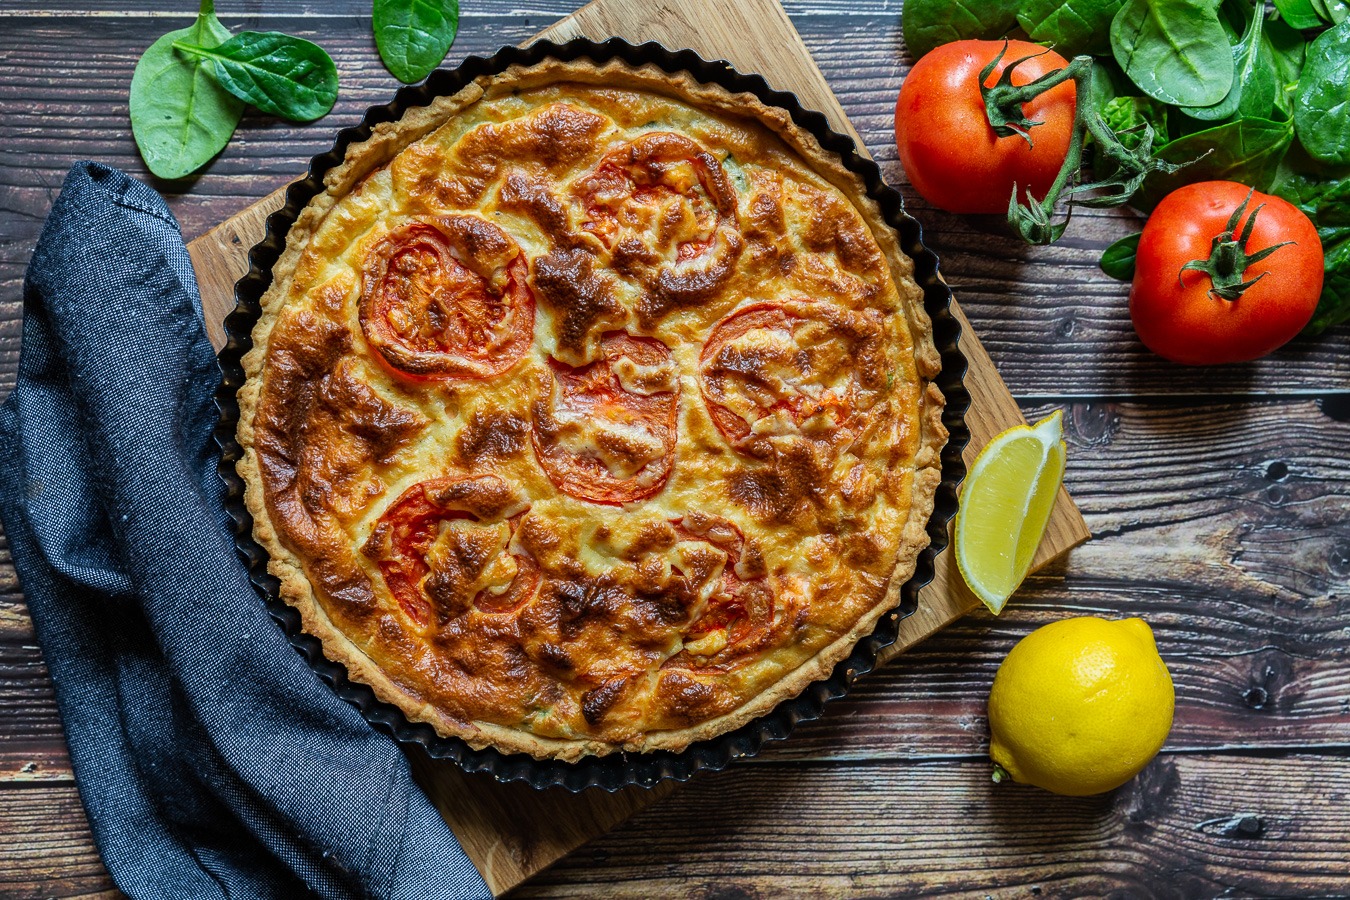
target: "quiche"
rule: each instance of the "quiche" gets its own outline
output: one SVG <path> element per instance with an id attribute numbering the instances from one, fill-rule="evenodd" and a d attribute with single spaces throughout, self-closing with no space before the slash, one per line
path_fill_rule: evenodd
<path id="1" fill-rule="evenodd" d="M 781 108 L 654 67 L 551 61 L 490 76 L 375 128 L 369 139 L 351 146 L 291 228 L 246 354 L 238 430 L 247 503 L 282 595 L 329 656 L 407 716 L 474 746 L 566 760 L 621 751 L 675 750 L 741 726 L 825 675 L 893 608 L 923 546 L 940 472 L 943 397 L 933 382 L 941 366 L 911 262 L 860 181 Z"/>

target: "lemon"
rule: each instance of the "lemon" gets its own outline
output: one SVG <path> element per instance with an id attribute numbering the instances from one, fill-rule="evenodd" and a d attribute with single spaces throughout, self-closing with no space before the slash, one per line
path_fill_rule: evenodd
<path id="1" fill-rule="evenodd" d="M 1111 621 L 1093 617 L 1077 617 L 1058 621 L 1035 630 L 1015 646 L 998 669 L 988 702 L 992 761 L 1015 781 L 1032 784 L 1060 794 L 1080 796 L 1112 790 L 1136 775 L 1160 750 L 1170 730 L 1174 708 L 1174 689 L 1170 675 L 1157 650 L 1151 629 L 1141 618 Z"/>
<path id="2" fill-rule="evenodd" d="M 1066 453 L 1062 430 L 1062 413 L 1058 411 L 1032 426 L 1021 425 L 1000 433 L 980 452 L 968 474 L 962 490 L 955 528 L 955 556 L 959 571 L 972 590 L 996 616 L 1025 577 L 1046 529 L 1064 473 Z"/>

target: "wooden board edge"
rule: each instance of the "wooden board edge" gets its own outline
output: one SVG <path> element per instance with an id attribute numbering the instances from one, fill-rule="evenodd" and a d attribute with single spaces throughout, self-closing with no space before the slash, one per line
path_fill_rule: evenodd
<path id="1" fill-rule="evenodd" d="M 224 320 L 235 308 L 234 284 L 249 270 L 248 254 L 251 248 L 265 236 L 266 218 L 284 206 L 289 183 L 247 206 L 226 220 L 188 243 L 187 248 L 198 282 L 206 335 L 217 353 L 225 344 Z M 203 282 L 223 285 L 219 291 L 200 291 Z"/>
<path id="2" fill-rule="evenodd" d="M 608 831 L 677 787 L 668 784 L 655 791 L 639 791 L 630 797 L 592 793 L 576 795 L 535 792 L 521 785 L 501 785 L 481 776 L 467 776 L 451 764 L 433 761 L 413 751 L 409 754 L 420 781 L 495 894 L 501 895 L 599 834 Z M 247 251 L 263 237 L 267 215 L 284 205 L 287 185 L 248 206 L 187 245 L 200 282 L 209 278 L 220 289 L 202 297 L 207 332 L 217 349 L 224 345 L 223 320 L 234 307 L 233 284 L 248 270 Z M 966 318 L 953 299 L 952 308 L 963 328 L 962 348 L 977 378 L 967 380 L 973 396 L 980 397 L 969 418 L 973 439 L 965 454 L 969 462 L 987 439 L 1011 421 L 1022 421 L 1020 410 Z M 939 554 L 937 579 L 923 591 L 930 597 L 947 592 L 945 602 L 925 604 L 921 593 L 920 611 L 901 624 L 901 638 L 880 660 L 884 663 L 979 605 L 960 579 L 949 551 Z M 801 94 L 804 105 L 822 110 L 834 128 L 852 136 L 861 154 L 868 151 L 778 0 L 753 0 L 762 13 L 771 17 L 790 46 L 814 72 L 817 83 Z M 1038 568 L 1089 537 L 1088 527 L 1066 491 L 1061 491 L 1046 539 L 1034 565 Z M 502 814 L 503 806 L 516 789 L 530 794 L 529 803 L 544 807 L 545 828 L 532 821 L 508 836 L 495 823 L 521 821 L 519 816 Z M 581 20 L 592 17 L 615 0 L 594 0 L 530 40 L 545 38 L 560 41 L 587 34 Z M 663 5 L 653 15 L 689 14 Z M 751 4 L 746 0 L 737 15 Z"/>
<path id="3" fill-rule="evenodd" d="M 538 791 L 521 783 L 502 784 L 485 775 L 469 775 L 451 764 L 431 759 L 418 748 L 407 750 L 414 777 L 426 792 L 495 896 L 500 896 L 601 834 L 606 833 L 677 789 L 679 785 L 668 781 L 649 788 L 632 787 L 611 793 L 593 789 L 574 794 L 560 788 Z M 519 822 L 511 807 L 527 803 L 538 810 L 537 822 L 526 823 L 513 834 L 504 834 L 493 825 L 504 818 Z"/>

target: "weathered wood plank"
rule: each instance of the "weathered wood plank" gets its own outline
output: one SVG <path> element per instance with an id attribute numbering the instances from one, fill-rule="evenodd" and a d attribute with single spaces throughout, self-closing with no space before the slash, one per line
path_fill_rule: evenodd
<path id="1" fill-rule="evenodd" d="M 1144 896 L 1160 898 L 1210 896 L 1337 896 L 1345 894 L 1350 843 L 1342 812 L 1350 787 L 1350 768 L 1340 756 L 1253 757 L 1165 754 L 1122 790 L 1095 798 L 1063 798 L 1022 786 L 993 786 L 980 760 L 854 766 L 760 765 L 702 778 L 528 882 L 513 897 L 642 898 L 980 896 Z M 0 893 L 8 897 L 86 896 L 111 887 L 96 857 L 72 786 L 0 789 L 0 855 L 15 862 L 0 872 Z"/>
<path id="2" fill-rule="evenodd" d="M 1350 565 L 1350 526 L 1343 515 L 1350 492 L 1350 424 L 1326 414 L 1323 403 L 1300 399 L 1246 404 L 1216 403 L 1198 409 L 1164 404 L 1071 404 L 1066 418 L 1070 452 L 1067 478 L 1096 537 L 1055 569 L 1031 580 L 1000 621 L 983 614 L 963 621 L 862 682 L 828 716 L 768 753 L 770 759 L 899 759 L 983 753 L 985 695 L 998 664 L 1014 642 L 1033 627 L 1070 614 L 1142 615 L 1151 623 L 1178 684 L 1178 714 L 1171 745 L 1178 748 L 1350 746 Z M 65 777 L 61 734 L 47 678 L 6 557 L 0 552 L 0 670 L 0 778 Z M 1029 419 L 1046 414 L 1049 406 L 1025 406 Z"/>
<path id="3" fill-rule="evenodd" d="M 760 896 L 865 897 L 926 896 L 1154 897 L 1340 895 L 1346 890 L 1350 843 L 1338 810 L 1350 788 L 1350 771 L 1339 758 L 1162 757 L 1137 781 L 1112 795 L 1092 798 L 1060 798 L 1026 787 L 993 787 L 983 764 L 839 767 L 763 767 L 700 781 L 543 873 L 518 893 L 523 897 L 646 897 L 756 897 Z"/>
<path id="4" fill-rule="evenodd" d="M 48 671 L 41 657 L 31 619 L 23 600 L 5 536 L 0 531 L 0 782 L 69 781 L 72 777 L 61 724 Z"/>
<path id="5" fill-rule="evenodd" d="M 72 785 L 6 786 L 0 793 L 0 894 L 10 900 L 40 900 L 46 898 L 118 898 L 123 896 L 116 888 L 98 856 L 77 791 Z"/>
<path id="6" fill-rule="evenodd" d="M 1137 225 L 1137 215 L 1080 210 L 1067 240 L 1053 248 L 1025 248 L 1002 233 L 997 217 L 954 217 L 932 209 L 907 190 L 895 158 L 890 119 L 893 96 L 909 63 L 899 48 L 897 5 L 851 16 L 807 14 L 803 4 L 796 24 L 862 136 L 892 182 L 900 184 L 969 315 L 1015 394 L 1049 396 L 1188 396 L 1317 393 L 1339 390 L 1350 375 L 1350 354 L 1343 353 L 1350 328 L 1319 339 L 1301 339 L 1274 357 L 1252 365 L 1201 371 L 1176 367 L 1152 357 L 1134 338 L 1125 304 L 1126 289 L 1097 272 L 1096 259 L 1105 244 Z M 25 55 L 0 58 L 0 284 L 0 392 L 11 386 L 16 359 L 18 279 L 56 187 L 71 160 L 90 155 L 145 175 L 130 138 L 125 115 L 125 92 L 135 60 L 146 39 L 146 19 L 47 17 L 6 19 Z M 358 120 L 365 106 L 387 100 L 398 85 L 377 62 L 364 19 L 342 15 L 323 19 L 268 17 L 267 26 L 295 31 L 325 43 L 339 64 L 345 86 L 336 111 L 320 123 L 302 128 L 257 117 L 248 117 L 234 141 L 195 184 L 160 184 L 190 237 L 296 176 L 309 156 L 327 147 L 337 127 Z M 511 6 L 496 5 L 497 15 L 468 17 L 450 61 L 529 37 L 548 17 L 537 11 L 510 16 Z M 79 67 L 68 65 L 69 47 L 80 45 L 86 54 Z"/>
<path id="7" fill-rule="evenodd" d="M 16 17 L 84 15 L 106 17 L 159 18 L 182 19 L 185 25 L 191 22 L 194 5 L 177 0 L 138 0 L 128 3 L 117 0 L 61 0 L 40 4 L 19 0 L 6 0 L 7 9 L 0 9 L 0 17 Z M 264 8 L 257 2 L 244 3 L 223 0 L 216 5 L 219 16 L 229 27 L 254 27 L 255 22 L 272 18 L 353 19 L 369 21 L 370 0 L 268 0 Z M 528 17 L 550 20 L 560 18 L 576 10 L 580 4 L 575 0 L 475 0 L 461 4 L 461 27 L 468 28 L 479 18 Z M 900 4 L 894 0 L 786 0 L 781 4 L 793 18 L 812 16 L 834 16 L 844 13 L 899 16 Z"/>

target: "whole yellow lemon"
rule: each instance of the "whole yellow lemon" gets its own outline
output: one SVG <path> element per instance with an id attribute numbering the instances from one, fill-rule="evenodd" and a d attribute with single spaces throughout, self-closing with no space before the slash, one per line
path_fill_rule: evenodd
<path id="1" fill-rule="evenodd" d="M 1157 650 L 1151 628 L 1139 617 L 1114 622 L 1093 617 L 1075 617 L 1051 623 L 1029 634 L 1014 647 L 998 669 L 989 698 L 992 761 L 1017 782 L 1028 783 L 1061 794 L 1080 796 L 1112 790 L 1136 775 L 1161 750 L 1172 725 L 1175 695 L 1171 677 Z"/>

